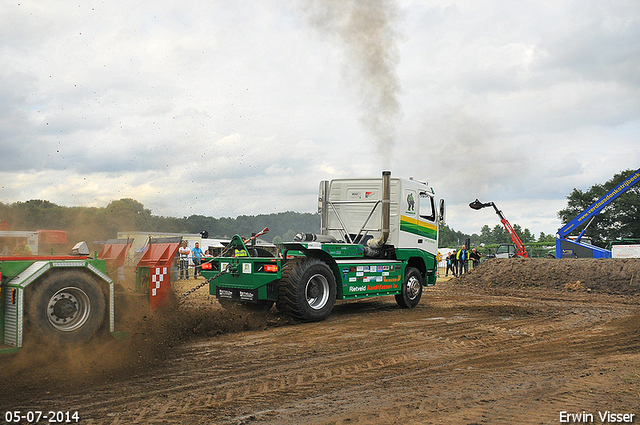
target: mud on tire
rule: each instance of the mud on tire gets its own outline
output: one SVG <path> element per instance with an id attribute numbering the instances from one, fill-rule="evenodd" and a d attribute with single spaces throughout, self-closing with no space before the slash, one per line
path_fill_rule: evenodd
<path id="1" fill-rule="evenodd" d="M 301 320 L 308 321 L 321 321 L 327 318 L 332 311 L 336 298 L 336 285 L 335 278 L 330 268 L 321 260 L 313 258 L 303 258 L 288 261 L 283 267 L 279 285 L 277 307 L 279 311 Z"/>
<path id="2" fill-rule="evenodd" d="M 88 341 L 97 334 L 105 319 L 106 307 L 105 295 L 97 281 L 88 274 L 77 270 L 65 270 L 51 273 L 39 282 L 35 283 L 29 298 L 26 312 L 31 332 L 52 342 L 61 343 L 80 343 Z"/>

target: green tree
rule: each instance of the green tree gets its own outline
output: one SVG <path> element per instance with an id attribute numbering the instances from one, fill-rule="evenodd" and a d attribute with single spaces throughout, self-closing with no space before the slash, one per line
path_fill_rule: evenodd
<path id="1" fill-rule="evenodd" d="M 516 232 L 521 239 L 523 243 L 526 243 L 535 242 L 535 238 L 533 234 L 531 233 L 529 229 L 525 228 L 524 230 L 520 232 Z M 515 226 L 514 229 L 515 231 Z"/>
<path id="2" fill-rule="evenodd" d="M 620 238 L 640 238 L 640 184 L 636 184 L 606 206 L 598 215 L 594 216 L 593 221 L 589 226 L 586 234 L 590 236 L 595 244 L 602 246 L 608 241 Z M 626 170 L 614 175 L 611 179 L 601 185 L 597 184 L 585 191 L 574 188 L 571 194 L 567 198 L 567 207 L 558 212 L 558 217 L 564 225 L 571 220 L 619 184 L 632 175 L 635 170 Z M 582 231 L 584 227 L 575 230 Z"/>
<path id="3" fill-rule="evenodd" d="M 150 226 L 151 222 L 150 218 L 151 214 L 150 210 L 144 208 L 143 204 L 130 198 L 124 198 L 109 203 L 105 209 L 105 227 L 114 233 L 118 231 L 137 230 L 147 230 Z"/>
<path id="4" fill-rule="evenodd" d="M 18 202 L 12 205 L 13 212 L 12 216 L 13 222 L 12 228 L 19 230 L 57 229 L 64 225 L 65 208 L 45 200 L 30 200 L 26 202 Z"/>
<path id="5" fill-rule="evenodd" d="M 490 228 L 488 225 L 484 225 L 481 229 L 480 239 L 480 243 L 488 244 L 492 244 L 494 243 L 492 233 Z"/>
<path id="6" fill-rule="evenodd" d="M 555 243 L 555 236 L 550 234 L 546 236 L 544 232 L 540 232 L 540 235 L 538 239 L 538 242 L 548 243 L 552 243 L 551 244 Z"/>
<path id="7" fill-rule="evenodd" d="M 285 232 L 282 238 L 283 241 L 292 241 L 296 234 L 298 233 L 291 229 L 290 229 L 286 232 Z"/>
<path id="8" fill-rule="evenodd" d="M 511 239 L 508 233 L 504 227 L 501 224 L 497 225 L 499 224 L 495 225 L 491 232 L 493 243 L 499 244 L 508 243 L 512 240 Z"/>

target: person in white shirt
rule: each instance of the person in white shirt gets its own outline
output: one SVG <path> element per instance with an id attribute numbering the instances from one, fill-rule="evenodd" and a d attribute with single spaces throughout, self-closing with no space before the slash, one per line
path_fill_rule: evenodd
<path id="1" fill-rule="evenodd" d="M 187 245 L 187 241 L 183 241 L 181 246 L 179 249 L 179 253 L 180 261 L 179 265 L 180 273 L 180 279 L 186 278 L 187 281 L 189 278 L 189 274 L 188 270 L 189 264 L 189 256 L 191 252 Z"/>

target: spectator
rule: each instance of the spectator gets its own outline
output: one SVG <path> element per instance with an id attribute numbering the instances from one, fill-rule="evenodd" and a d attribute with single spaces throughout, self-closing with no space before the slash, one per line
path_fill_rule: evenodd
<path id="1" fill-rule="evenodd" d="M 26 243 L 26 239 L 21 239 L 18 245 L 14 248 L 13 252 L 12 252 L 14 256 L 28 256 L 32 255 L 32 248 Z"/>
<path id="2" fill-rule="evenodd" d="M 456 277 L 458 276 L 458 267 L 457 252 L 454 248 L 454 250 L 451 254 L 451 258 L 453 275 Z"/>
<path id="3" fill-rule="evenodd" d="M 195 248 L 191 249 L 192 258 L 194 265 L 194 278 L 197 278 L 200 273 L 201 275 L 201 259 L 203 255 L 203 252 L 199 246 L 198 242 L 195 243 Z"/>
<path id="4" fill-rule="evenodd" d="M 465 245 L 462 245 L 461 249 L 459 250 L 457 254 L 458 266 L 458 274 L 459 276 L 468 271 L 468 252 Z"/>
<path id="5" fill-rule="evenodd" d="M 473 248 L 471 253 L 469 256 L 472 261 L 473 268 L 477 267 L 480 264 L 481 254 L 477 252 L 476 248 Z"/>
<path id="6" fill-rule="evenodd" d="M 453 260 L 455 256 L 453 252 L 451 252 L 447 255 L 446 260 L 447 266 L 445 274 L 447 277 L 450 269 L 452 273 L 455 277 L 455 272 L 453 264 Z"/>
<path id="7" fill-rule="evenodd" d="M 179 263 L 180 273 L 180 279 L 186 278 L 187 281 L 189 278 L 188 268 L 189 264 L 189 256 L 190 252 L 191 252 L 187 246 L 187 241 L 182 241 L 182 245 L 179 249 L 180 265 Z"/>

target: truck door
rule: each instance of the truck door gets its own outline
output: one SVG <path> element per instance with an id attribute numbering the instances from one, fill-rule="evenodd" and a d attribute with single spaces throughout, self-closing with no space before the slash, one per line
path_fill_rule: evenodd
<path id="1" fill-rule="evenodd" d="M 428 192 L 414 189 L 405 189 L 403 200 L 404 208 L 401 222 L 400 243 L 400 248 L 418 248 L 430 252 L 436 252 L 437 248 L 437 227 L 435 223 L 435 204 L 432 196 Z"/>

